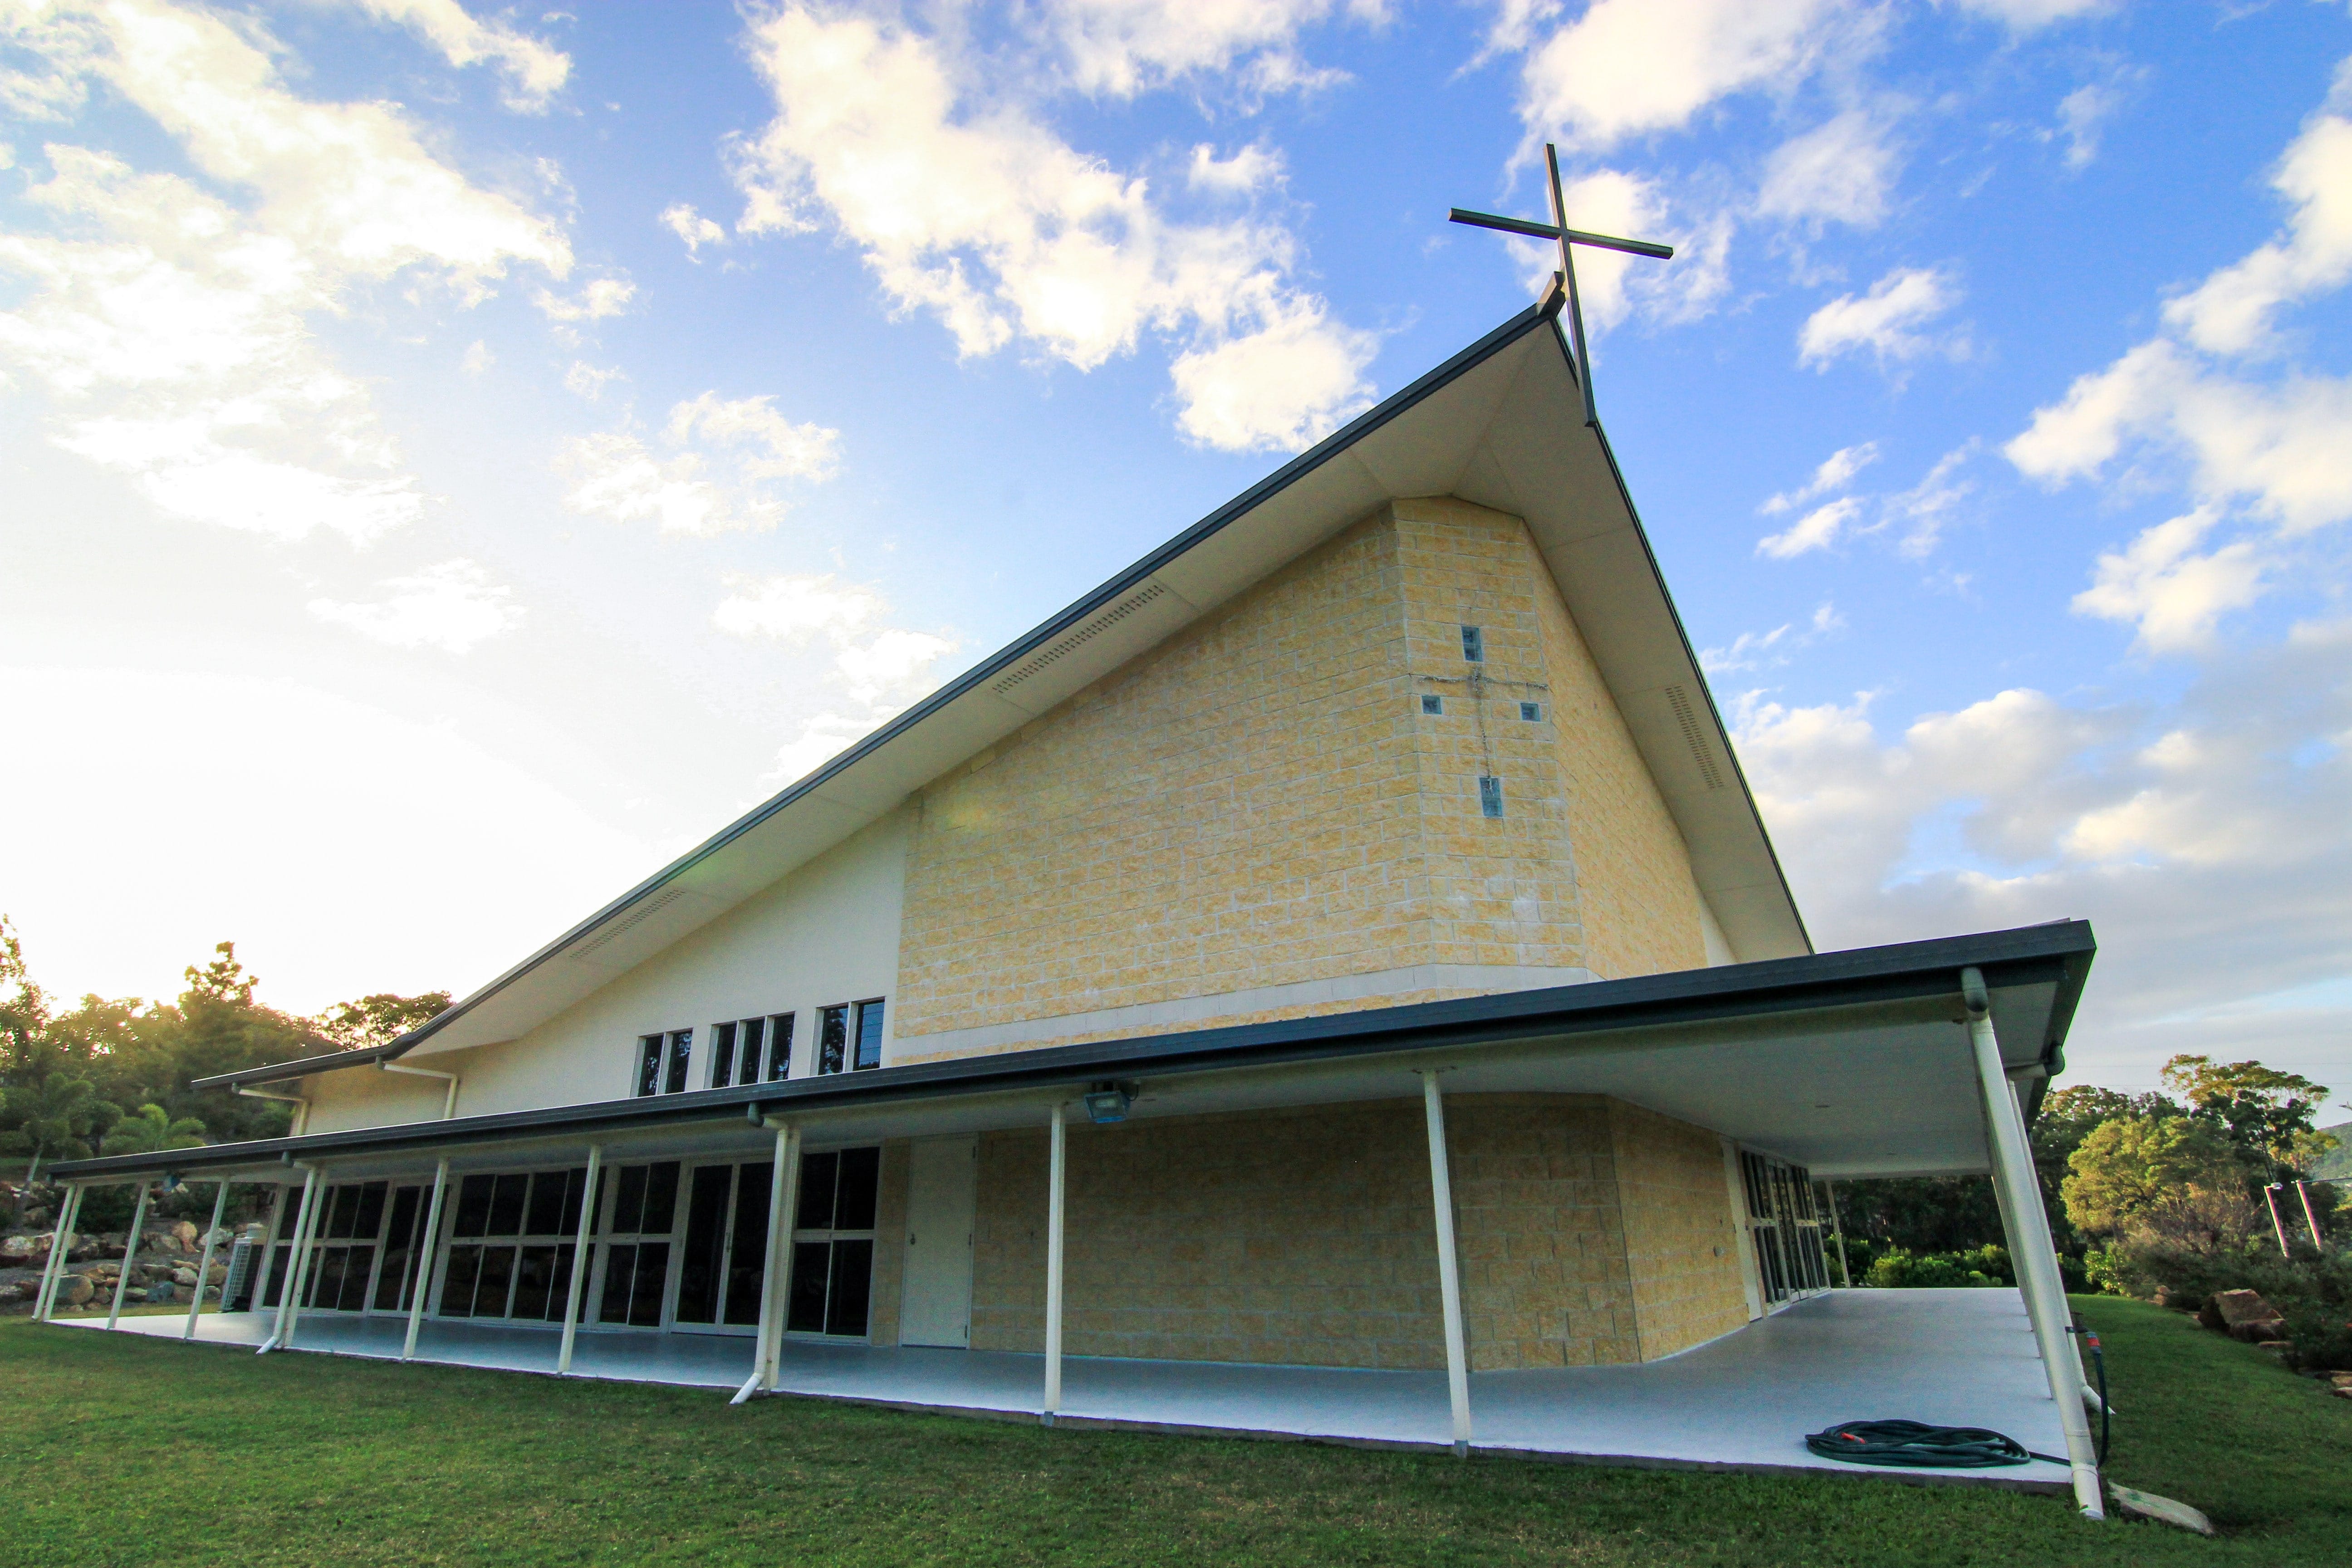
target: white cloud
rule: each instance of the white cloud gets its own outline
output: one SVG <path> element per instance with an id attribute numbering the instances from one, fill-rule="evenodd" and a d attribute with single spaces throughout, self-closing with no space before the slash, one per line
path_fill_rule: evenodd
<path id="1" fill-rule="evenodd" d="M 814 575 L 781 574 L 765 578 L 730 577 L 728 584 L 733 590 L 717 607 L 712 619 L 719 628 L 738 637 L 764 637 L 803 645 L 821 633 L 842 641 L 886 613 L 887 605 L 877 591 L 864 586 L 840 584 L 833 574 Z"/>
<path id="2" fill-rule="evenodd" d="M 1907 361 L 1932 352 L 1958 353 L 1958 339 L 1948 335 L 1939 340 L 1918 330 L 1960 301 L 1956 279 L 1941 270 L 1900 267 L 1888 272 L 1863 296 L 1843 295 L 1819 308 L 1806 321 L 1799 333 L 1800 363 L 1822 370 L 1843 354 L 1868 348 L 1883 365 L 1887 361 Z"/>
<path id="3" fill-rule="evenodd" d="M 484 569 L 470 560 L 457 558 L 432 565 L 413 575 L 387 579 L 379 584 L 386 595 L 372 604 L 314 598 L 308 606 L 314 617 L 350 628 L 373 640 L 402 648 L 429 647 L 461 656 L 484 641 L 520 626 L 526 612 L 512 602 L 509 588 L 491 584 Z"/>
<path id="4" fill-rule="evenodd" d="M 1976 488 L 1973 481 L 1955 479 L 1957 471 L 1978 453 L 1981 442 L 1973 437 L 1940 458 L 1916 487 L 1886 497 L 1885 521 L 1902 521 L 1909 525 L 1896 548 L 1906 558 L 1919 559 L 1932 552 L 1958 507 Z"/>
<path id="5" fill-rule="evenodd" d="M 2000 23 L 2015 33 L 2027 33 L 2059 22 L 2110 10 L 2116 0 L 1958 0 L 1958 7 Z"/>
<path id="6" fill-rule="evenodd" d="M 1189 187 L 1230 195 L 1247 195 L 1280 184 L 1285 175 L 1285 160 L 1281 151 L 1257 142 L 1244 146 L 1223 160 L 1218 159 L 1211 143 L 1195 144 L 1186 175 Z"/>
<path id="7" fill-rule="evenodd" d="M 1152 201 L 1146 180 L 1121 174 L 1064 142 L 1024 108 L 983 90 L 980 68 L 944 41 L 897 25 L 788 4 L 754 20 L 751 50 L 777 99 L 778 117 L 737 146 L 736 174 L 747 198 L 740 232 L 806 229 L 828 221 L 860 247 L 883 289 L 900 308 L 935 312 L 967 356 L 990 353 L 1017 341 L 1083 371 L 1132 351 L 1146 331 L 1167 335 L 1182 345 L 1180 419 L 1189 435 L 1236 449 L 1294 447 L 1331 428 L 1369 396 L 1363 376 L 1377 340 L 1332 320 L 1323 301 L 1290 282 L 1297 247 L 1286 229 L 1246 219 L 1196 225 L 1171 221 Z M 1323 367 L 1291 383 L 1303 404 L 1286 403 L 1227 381 L 1224 367 L 1254 365 L 1281 346 Z"/>
<path id="8" fill-rule="evenodd" d="M 2209 502 L 2244 501 L 2292 536 L 2352 519 L 2352 467 L 2342 456 L 2352 449 L 2352 380 L 2294 374 L 2270 385 L 2245 381 L 2200 363 L 2168 340 L 2157 339 L 2137 346 L 2104 370 L 2076 379 L 2061 403 L 2037 409 L 2030 427 L 2008 443 L 2003 453 L 2025 475 L 2053 484 L 2096 476 L 2134 441 L 2189 459 L 2191 493 Z"/>
<path id="9" fill-rule="evenodd" d="M 701 216 L 691 204 L 680 202 L 665 208 L 659 216 L 659 221 L 687 247 L 690 258 L 698 258 L 700 247 L 706 244 L 723 245 L 727 237 L 725 231 L 718 223 Z"/>
<path id="10" fill-rule="evenodd" d="M 1318 89 L 1348 79 L 1344 72 L 1310 67 L 1297 56 L 1294 46 L 1297 32 L 1335 11 L 1334 0 L 1045 0 L 1035 14 L 1037 25 L 1062 57 L 1072 81 L 1081 91 L 1127 98 L 1188 76 L 1227 77 L 1259 94 Z M 1375 2 L 1349 7 L 1376 19 L 1383 7 Z"/>
<path id="11" fill-rule="evenodd" d="M 427 153 L 394 106 L 309 102 L 285 90 L 268 55 L 247 33 L 211 15 L 144 0 L 121 0 L 101 9 L 65 5 L 14 20 L 13 41 L 57 71 L 99 80 L 152 119 L 184 153 L 195 174 L 141 174 L 114 155 L 60 142 L 46 149 L 51 177 L 26 193 L 50 227 L 0 235 L 0 268 L 26 285 L 18 305 L 0 314 L 0 356 L 49 390 L 52 440 L 121 474 L 165 514 L 292 539 L 321 527 L 363 540 L 415 520 L 426 502 L 375 420 L 366 388 L 332 367 L 308 325 L 312 313 L 341 311 L 365 289 L 400 276 L 473 300 L 518 262 L 561 278 L 572 263 L 562 234 L 507 197 L 477 188 Z M 237 192 L 237 205 L 205 188 L 205 180 Z"/>
<path id="12" fill-rule="evenodd" d="M 535 293 L 535 303 L 550 320 L 565 323 L 599 320 L 623 314 L 635 294 L 634 283 L 625 279 L 603 278 L 591 280 L 572 298 L 563 298 L 543 289 Z"/>
<path id="13" fill-rule="evenodd" d="M 2242 541 L 2205 553 L 2196 552 L 2220 518 L 2214 509 L 2202 508 L 2143 531 L 2123 552 L 2101 554 L 2094 585 L 2077 595 L 2072 603 L 2075 612 L 2137 625 L 2139 647 L 2157 654 L 2199 651 L 2210 644 L 2216 623 L 2225 613 L 2250 605 L 2262 593 L 2264 566 L 2252 542 Z"/>
<path id="14" fill-rule="evenodd" d="M 1703 671 L 1711 676 L 1739 672 L 1751 672 L 1790 664 L 1791 654 L 1821 637 L 1843 629 L 1846 624 L 1830 601 L 1824 601 L 1814 612 L 1806 629 L 1801 631 L 1795 623 L 1786 623 L 1766 633 L 1741 633 L 1728 647 L 1703 648 L 1698 658 Z"/>
<path id="15" fill-rule="evenodd" d="M 1818 466 L 1808 483 L 1794 490 L 1776 494 L 1762 504 L 1759 510 L 1768 515 L 1780 515 L 1811 499 L 1846 488 L 1863 468 L 1875 461 L 1879 456 L 1875 442 L 1864 442 L 1838 449 Z"/>
<path id="16" fill-rule="evenodd" d="M 2288 233 L 2212 274 L 2196 290 L 2167 304 L 2165 321 L 2199 347 L 2216 353 L 2243 353 L 2267 346 L 2273 316 L 2286 306 L 2342 287 L 2352 275 L 2352 120 L 2326 113 L 2312 119 L 2281 160 L 2271 183 L 2279 193 L 2295 204 Z"/>
<path id="17" fill-rule="evenodd" d="M 1520 115 L 1533 134 L 1556 132 L 1570 145 L 1601 151 L 1632 136 L 1678 129 L 1718 98 L 1750 89 L 1790 90 L 1832 53 L 1866 45 L 1879 22 L 1876 8 L 1845 0 L 1599 0 L 1531 51 L 1523 68 Z M 1516 36 L 1528 36 L 1527 8 L 1506 8 Z"/>
<path id="18" fill-rule="evenodd" d="M 1884 219 L 1899 161 L 1885 127 L 1874 114 L 1853 109 L 1780 145 L 1769 158 L 1756 209 L 1764 216 L 1794 220 L 1831 220 L 1865 230 Z"/>
<path id="19" fill-rule="evenodd" d="M 695 399 L 674 405 L 664 434 L 672 444 L 682 446 L 697 438 L 750 449 L 740 462 L 744 475 L 752 479 L 789 478 L 819 480 L 832 477 L 837 467 L 839 431 L 810 423 L 794 425 L 773 409 L 772 395 L 730 401 L 720 399 L 715 392 L 707 392 Z"/>
<path id="20" fill-rule="evenodd" d="M 557 464 L 572 480 L 565 500 L 573 510 L 623 522 L 652 521 L 661 532 L 706 537 L 730 531 L 772 529 L 788 508 L 769 488 L 778 479 L 824 480 L 836 470 L 838 431 L 811 424 L 793 425 L 773 410 L 770 396 L 727 401 L 711 392 L 673 405 L 661 437 L 667 450 L 658 452 L 628 428 L 594 434 L 565 443 Z"/>
<path id="21" fill-rule="evenodd" d="M 2068 141 L 2064 162 L 2071 171 L 2085 168 L 2097 157 L 2106 123 L 2121 110 L 2126 95 L 2113 83 L 2089 83 L 2067 95 L 2058 105 L 2059 130 Z"/>
<path id="22" fill-rule="evenodd" d="M 1755 552 L 1777 559 L 1790 559 L 1809 552 L 1830 548 L 1863 512 L 1863 502 L 1859 498 L 1844 497 L 1812 510 L 1784 531 L 1759 539 Z"/>
<path id="23" fill-rule="evenodd" d="M 478 339 L 468 346 L 461 359 L 459 366 L 461 373 L 468 376 L 478 376 L 487 372 L 495 362 L 495 356 L 484 341 Z"/>
<path id="24" fill-rule="evenodd" d="M 858 711 L 848 713 L 828 710 L 807 721 L 800 736 L 780 751 L 771 781 L 786 782 L 803 775 L 937 687 L 936 667 L 958 649 L 955 640 L 933 634 L 876 625 L 888 612 L 886 601 L 874 588 L 841 583 L 830 574 L 729 578 L 731 593 L 714 610 L 713 623 L 733 635 L 805 646 L 820 635 L 829 641 L 835 655 L 825 678 Z"/>
<path id="25" fill-rule="evenodd" d="M 562 382 L 567 390 L 589 401 L 598 401 L 605 385 L 615 380 L 626 380 L 625 373 L 618 367 L 599 367 L 576 359 L 568 366 Z"/>
<path id="26" fill-rule="evenodd" d="M 383 19 L 403 24 L 425 37 L 453 65 L 460 68 L 486 61 L 494 62 L 509 80 L 508 107 L 528 112 L 543 112 L 569 79 L 572 62 L 566 54 L 540 39 L 470 16 L 454 0 L 354 0 L 361 8 Z"/>

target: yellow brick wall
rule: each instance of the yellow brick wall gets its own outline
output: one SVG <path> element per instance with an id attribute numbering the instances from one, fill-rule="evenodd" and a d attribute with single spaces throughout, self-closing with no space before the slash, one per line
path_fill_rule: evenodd
<path id="1" fill-rule="evenodd" d="M 1738 1243 L 1718 1135 L 1621 1100 L 1611 1102 L 1610 1123 L 1618 1188 L 1624 1213 L 1625 1250 L 1639 1333 L 1639 1359 L 1654 1360 L 1744 1326 L 1748 1320 Z"/>
<path id="2" fill-rule="evenodd" d="M 1064 1342 L 1072 1354 L 1370 1367 L 1442 1368 L 1442 1321 L 1423 1116 L 1418 1100 L 1070 1129 Z M 1468 1344 L 1473 1370 L 1622 1363 L 1681 1348 L 1723 1314 L 1746 1321 L 1735 1252 L 1727 1270 L 1668 1257 L 1675 1245 L 1709 1245 L 1688 1179 L 1688 1152 L 1714 1136 L 1598 1096 L 1461 1095 L 1448 1097 L 1447 1116 Z M 973 1348 L 1035 1352 L 1043 1343 L 1048 1143 L 1045 1130 L 982 1137 L 971 1322 Z M 1727 1214 L 1717 1153 L 1715 1211 Z"/>
<path id="3" fill-rule="evenodd" d="M 903 1291 L 907 1213 L 911 1163 L 911 1142 L 904 1140 L 887 1140 L 882 1146 L 877 1210 L 875 1255 L 870 1289 L 868 1331 L 872 1343 L 893 1346 L 898 1342 Z"/>
<path id="4" fill-rule="evenodd" d="M 1435 963 L 1591 970 L 1604 977 L 1704 964 L 1696 891 L 1683 845 L 1522 522 L 1452 499 L 1400 501 L 1360 522 L 925 791 L 908 868 L 893 1059 L 922 1061 L 924 1036 Z M 1218 1014 L 1221 1024 L 1433 999 L 1463 992 L 1430 989 Z M 1067 1024 L 995 1049 L 1146 1030 Z M 1488 771 L 1505 780 L 1506 817 L 1481 816 L 1476 780 Z M 1485 628 L 1486 662 L 1465 663 L 1459 626 Z M 1444 699 L 1444 716 L 1420 714 L 1422 693 Z M 1521 698 L 1543 704 L 1540 722 L 1518 718 Z"/>

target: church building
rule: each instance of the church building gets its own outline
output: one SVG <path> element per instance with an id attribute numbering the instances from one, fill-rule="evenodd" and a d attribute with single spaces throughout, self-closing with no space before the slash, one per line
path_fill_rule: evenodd
<path id="1" fill-rule="evenodd" d="M 2082 1498 L 2090 1458 L 2077 1363 L 2023 1135 L 2062 1051 L 2095 948 L 2080 921 L 1817 954 L 1612 456 L 1587 408 L 1557 290 L 397 1042 L 230 1074 L 211 1083 L 294 1101 L 290 1137 L 59 1165 L 70 1183 L 271 1184 L 279 1192 L 266 1232 L 244 1238 L 223 1310 L 188 1316 L 192 1339 L 1004 1411 L 1047 1419 L 1722 1464 L 1695 1413 L 1642 1438 L 1637 1394 L 1705 1365 L 1717 1396 L 1771 1356 L 1856 1356 L 1858 1313 L 1912 1311 L 1920 1342 L 1971 1360 L 1949 1417 L 2023 1424 L 2070 1460 L 2032 1473 Z M 2021 1269 L 2019 1292 L 1843 1291 L 1822 1183 L 1873 1175 L 1992 1173 Z M 1628 1413 L 1601 1436 L 1560 1436 L 1601 1391 Z M 1384 1426 L 1376 1389 L 1430 1403 Z M 1818 1421 L 1925 1411 L 1832 1408 Z M 1801 1430 L 1769 1432 L 1802 1466 Z"/>

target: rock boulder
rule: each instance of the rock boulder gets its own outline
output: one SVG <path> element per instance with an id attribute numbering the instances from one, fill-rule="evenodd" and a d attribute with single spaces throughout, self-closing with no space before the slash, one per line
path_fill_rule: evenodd
<path id="1" fill-rule="evenodd" d="M 2219 1292 L 2208 1298 L 2198 1314 L 2200 1324 L 2251 1344 L 2284 1338 L 2286 1329 L 2279 1310 L 2252 1289 Z"/>

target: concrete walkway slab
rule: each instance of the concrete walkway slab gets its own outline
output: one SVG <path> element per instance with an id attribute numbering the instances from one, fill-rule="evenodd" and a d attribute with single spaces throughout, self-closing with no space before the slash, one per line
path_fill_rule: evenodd
<path id="1" fill-rule="evenodd" d="M 1804 1434 L 1846 1420 L 1895 1418 L 1997 1429 L 2040 1454 L 2063 1454 L 2064 1438 L 2019 1293 L 2012 1289 L 1833 1290 L 1682 1354 L 1641 1365 L 1482 1373 L 1471 1378 L 1475 1448 L 1538 1458 L 1682 1468 L 1876 1475 L 1894 1479 L 1961 1480 L 2063 1492 L 2072 1489 L 2066 1466 L 2044 1462 L 1995 1470 L 1871 1470 L 1815 1458 L 1802 1446 Z M 1450 1417 L 1444 1373 L 1071 1357 L 1065 1360 L 1064 1424 L 1282 1437 L 1440 1450 L 1449 1447 Z M 793 1342 L 784 1343 L 780 1392 L 929 1410 L 1034 1416 L 1040 1411 L 1044 1360 L 1035 1354 Z M 747 1337 L 598 1330 L 579 1333 L 573 1372 L 590 1377 L 734 1389 L 751 1375 L 754 1348 Z M 427 1321 L 419 1338 L 419 1361 L 551 1373 L 559 1348 L 554 1330 Z M 309 1312 L 299 1322 L 297 1349 L 396 1360 L 405 1320 Z M 199 1342 L 258 1347 L 271 1328 L 268 1314 L 212 1314 L 200 1319 Z M 119 1331 L 176 1340 L 184 1318 L 124 1318 Z M 62 1322 L 103 1331 L 102 1318 Z"/>

